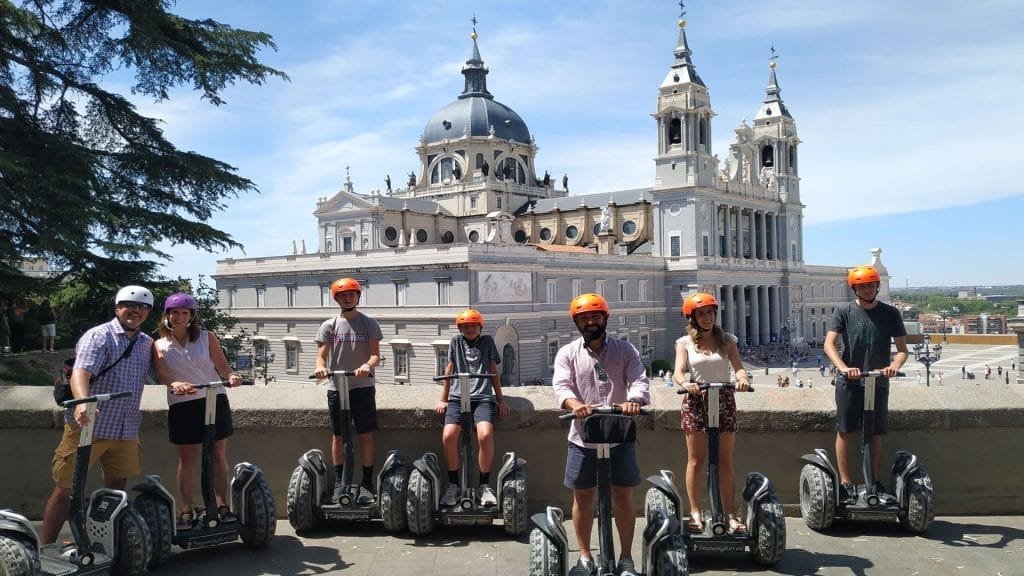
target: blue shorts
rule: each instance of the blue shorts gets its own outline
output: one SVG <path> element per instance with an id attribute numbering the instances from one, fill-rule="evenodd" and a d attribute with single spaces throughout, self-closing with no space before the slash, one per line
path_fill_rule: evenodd
<path id="1" fill-rule="evenodd" d="M 589 489 L 597 486 L 597 449 L 585 448 L 569 442 L 568 447 L 564 483 L 567 488 L 574 489 Z M 618 487 L 637 487 L 641 482 L 635 443 L 615 445 L 611 450 L 611 485 Z"/>
<path id="2" fill-rule="evenodd" d="M 496 404 L 491 400 L 470 400 L 473 423 L 486 422 L 493 422 L 496 412 Z M 461 425 L 461 400 L 457 397 L 450 397 L 446 410 L 445 417 L 445 425 L 452 424 Z"/>

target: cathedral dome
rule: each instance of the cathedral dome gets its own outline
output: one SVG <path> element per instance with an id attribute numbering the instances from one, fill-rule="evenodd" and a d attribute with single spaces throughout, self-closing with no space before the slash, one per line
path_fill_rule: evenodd
<path id="1" fill-rule="evenodd" d="M 492 134 L 495 138 L 529 144 L 532 138 L 525 123 L 517 113 L 507 106 L 485 96 L 471 96 L 467 98 L 465 94 L 458 99 L 442 108 L 431 118 L 423 132 L 423 142 L 428 144 L 438 142 L 445 139 L 457 139 L 463 136 L 486 137 Z"/>

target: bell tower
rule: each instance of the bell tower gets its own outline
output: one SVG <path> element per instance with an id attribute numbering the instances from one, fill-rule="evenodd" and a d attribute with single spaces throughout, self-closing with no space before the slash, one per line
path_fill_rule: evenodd
<path id="1" fill-rule="evenodd" d="M 674 61 L 659 89 L 655 118 L 658 132 L 658 154 L 655 158 L 656 167 L 654 190 L 660 190 L 699 186 L 713 187 L 716 170 L 715 160 L 711 152 L 711 120 L 714 115 L 711 105 L 707 87 L 694 68 L 685 30 L 686 25 L 684 4 L 680 1 L 681 13 L 678 22 L 679 32 Z"/>

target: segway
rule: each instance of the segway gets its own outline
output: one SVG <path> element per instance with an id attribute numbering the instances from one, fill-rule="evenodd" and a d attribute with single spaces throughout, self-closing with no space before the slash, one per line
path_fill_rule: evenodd
<path id="1" fill-rule="evenodd" d="M 0 510 L 0 574 L 7 576 L 34 576 L 40 573 L 40 566 L 38 550 L 39 540 L 37 532 L 27 518 L 8 509 Z"/>
<path id="2" fill-rule="evenodd" d="M 475 457 L 472 440 L 476 433 L 471 408 L 470 380 L 477 378 L 494 378 L 493 374 L 459 373 L 434 377 L 435 382 L 457 378 L 459 382 L 461 431 L 459 450 L 459 498 L 454 506 L 441 506 L 440 498 L 447 481 L 447 474 L 434 453 L 428 452 L 414 462 L 409 479 L 407 506 L 409 531 L 417 535 L 430 534 L 438 522 L 445 526 L 474 525 L 491 525 L 494 519 L 502 519 L 505 532 L 511 535 L 525 534 L 527 527 L 527 510 L 525 460 L 517 457 L 513 451 L 505 453 L 497 475 L 496 494 L 498 498 L 498 505 L 483 506 L 478 503 L 476 489 L 470 486 L 471 470 Z"/>
<path id="3" fill-rule="evenodd" d="M 882 376 L 880 370 L 862 373 L 864 393 L 862 460 L 864 484 L 855 486 L 857 493 L 857 503 L 847 503 L 840 497 L 840 474 L 830 461 L 827 450 L 819 448 L 801 457 L 806 463 L 801 470 L 799 491 L 802 516 L 807 526 L 816 531 L 827 530 L 835 520 L 898 522 L 909 532 L 919 534 L 926 530 L 934 518 L 934 495 L 931 479 L 917 456 L 906 450 L 897 450 L 891 471 L 893 495 L 876 492 L 871 462 L 871 440 L 874 435 L 874 407 L 876 379 Z"/>
<path id="4" fill-rule="evenodd" d="M 597 444 L 597 516 L 599 546 L 596 561 L 596 576 L 616 576 L 616 556 L 613 540 L 613 520 L 611 490 L 611 445 L 636 441 L 635 419 L 621 415 L 621 406 L 604 406 L 593 408 L 593 413 L 582 421 L 581 436 L 585 443 Z M 653 509 L 647 517 L 647 525 L 642 535 L 643 541 L 642 574 L 649 576 L 686 576 L 688 572 L 687 552 L 678 519 L 664 509 Z M 534 514 L 530 519 L 536 527 L 530 533 L 530 576 L 568 576 L 579 572 L 581 576 L 589 576 L 577 568 L 570 568 L 568 560 L 569 541 L 563 525 L 564 517 L 561 509 L 549 505 L 544 513 Z M 571 420 L 575 418 L 574 412 L 559 415 L 559 420 Z M 640 413 L 649 413 L 645 408 Z"/>
<path id="5" fill-rule="evenodd" d="M 251 463 L 243 462 L 235 465 L 231 485 L 231 510 L 237 516 L 237 520 L 225 521 L 217 508 L 214 489 L 214 452 L 218 390 L 227 385 L 226 380 L 195 385 L 196 389 L 206 389 L 201 469 L 201 492 L 205 509 L 197 514 L 195 524 L 189 529 L 178 528 L 176 521 L 178 511 L 173 497 L 157 475 L 148 475 L 145 482 L 133 487 L 138 493 L 133 503 L 148 525 L 152 545 L 151 564 L 154 568 L 166 561 L 170 555 L 172 544 L 184 549 L 198 549 L 241 540 L 246 545 L 254 548 L 266 546 L 276 533 L 275 503 L 272 492 L 260 469 Z M 251 380 L 242 383 L 252 385 Z"/>
<path id="6" fill-rule="evenodd" d="M 746 533 L 737 534 L 728 532 L 728 518 L 723 508 L 719 475 L 719 441 L 720 389 L 736 389 L 733 383 L 708 383 L 699 385 L 701 390 L 707 390 L 707 457 L 708 461 L 707 482 L 710 509 L 701 512 L 703 530 L 697 534 L 687 530 L 685 538 L 689 553 L 719 553 L 742 552 L 748 548 L 756 563 L 773 566 L 782 558 L 786 544 L 786 528 L 783 508 L 769 479 L 759 472 L 748 472 L 742 496 L 747 505 L 745 519 Z M 645 515 L 648 519 L 655 511 L 663 511 L 683 522 L 683 501 L 674 483 L 672 471 L 662 470 L 659 475 L 647 478 L 655 486 L 647 491 L 645 502 Z M 688 394 L 684 387 L 677 393 Z"/>
<path id="7" fill-rule="evenodd" d="M 45 544 L 39 550 L 41 574 L 68 576 L 111 574 L 138 576 L 145 573 L 150 557 L 150 541 L 145 522 L 129 501 L 126 491 L 102 488 L 94 491 L 87 501 L 84 493 L 92 447 L 92 436 L 98 403 L 129 396 L 131 392 L 125 391 L 108 394 L 100 394 L 66 401 L 61 405 L 68 410 L 79 404 L 86 404 L 88 423 L 81 428 L 69 505 L 69 524 L 74 542 Z"/>
<path id="8" fill-rule="evenodd" d="M 377 499 L 369 504 L 357 503 L 358 485 L 353 485 L 354 453 L 353 443 L 355 439 L 350 429 L 351 416 L 348 379 L 355 375 L 354 371 L 339 371 L 330 372 L 339 395 L 339 408 L 344 448 L 344 459 L 342 477 L 345 492 L 337 502 L 332 501 L 331 487 L 326 480 L 327 466 L 322 450 L 312 448 L 300 457 L 289 481 L 286 506 L 289 522 L 298 531 L 310 530 L 322 522 L 347 521 L 368 521 L 379 518 L 388 531 L 401 531 L 406 527 L 405 501 L 408 476 L 408 458 L 397 450 L 388 451 L 384 464 L 376 479 Z"/>

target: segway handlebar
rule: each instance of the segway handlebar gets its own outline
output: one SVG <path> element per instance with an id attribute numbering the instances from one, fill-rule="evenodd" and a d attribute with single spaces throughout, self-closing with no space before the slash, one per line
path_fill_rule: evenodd
<path id="1" fill-rule="evenodd" d="M 492 378 L 497 375 L 490 373 L 453 373 L 450 374 L 433 377 L 433 381 L 437 382 L 445 380 L 449 380 L 456 379 L 460 377 L 477 378 Z"/>
<path id="2" fill-rule="evenodd" d="M 622 413 L 622 408 L 619 406 L 600 406 L 596 407 L 592 407 L 592 413 L 597 414 L 618 414 Z M 573 412 L 568 412 L 563 414 L 559 415 L 559 420 L 571 420 L 576 418 L 575 413 Z M 651 413 L 651 410 L 645 406 L 640 407 L 640 414 L 646 415 Z"/>
<path id="3" fill-rule="evenodd" d="M 225 387 L 229 385 L 229 380 L 222 380 L 220 381 L 214 381 L 207 383 L 194 384 L 193 387 L 197 389 L 212 388 Z M 240 385 L 253 385 L 255 384 L 254 380 L 247 379 L 243 379 Z"/>
<path id="4" fill-rule="evenodd" d="M 872 371 L 862 372 L 860 377 L 884 377 L 882 371 L 878 370 L 870 370 Z M 903 372 L 897 372 L 896 377 L 904 377 L 907 375 Z"/>
<path id="5" fill-rule="evenodd" d="M 131 391 L 122 391 L 113 393 L 92 395 L 86 397 L 68 400 L 62 404 L 63 407 L 68 408 L 79 404 L 104 402 L 109 400 L 131 396 Z"/>
<path id="6" fill-rule="evenodd" d="M 724 382 L 720 383 L 702 383 L 698 384 L 701 391 L 711 389 L 736 389 L 736 385 L 731 382 Z M 677 391 L 677 394 L 687 394 L 690 392 L 684 387 Z M 754 390 L 753 386 L 749 386 L 745 392 L 753 392 Z M 681 385 L 685 387 L 685 384 Z"/>
<path id="7" fill-rule="evenodd" d="M 337 370 L 328 372 L 328 377 L 337 375 L 342 376 L 355 377 L 355 371 L 349 370 Z M 316 375 L 314 374 L 308 376 L 309 379 L 318 379 Z M 373 377 L 372 371 L 368 376 Z"/>

